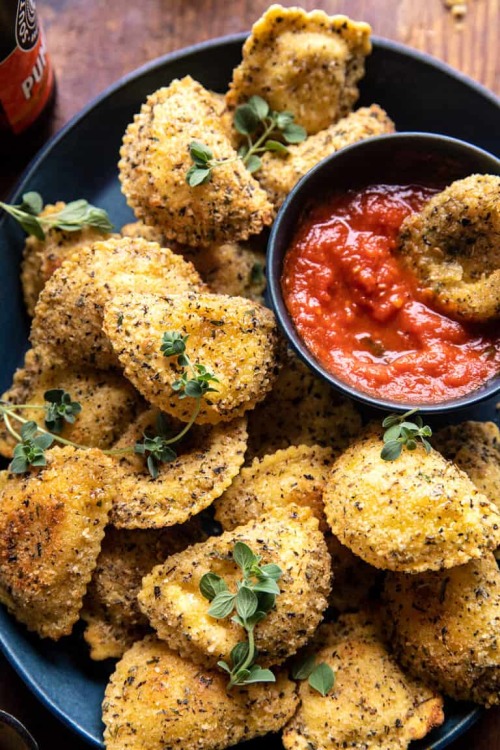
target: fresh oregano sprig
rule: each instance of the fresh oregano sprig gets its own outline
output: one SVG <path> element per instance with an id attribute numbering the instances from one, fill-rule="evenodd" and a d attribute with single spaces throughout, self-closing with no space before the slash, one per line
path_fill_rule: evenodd
<path id="1" fill-rule="evenodd" d="M 246 103 L 236 108 L 234 118 L 234 127 L 239 134 L 245 137 L 246 141 L 238 150 L 238 155 L 250 173 L 254 173 L 261 168 L 262 164 L 259 154 L 271 151 L 283 154 L 288 154 L 287 145 L 301 143 L 307 136 L 305 129 L 294 122 L 294 115 L 290 112 L 278 112 L 271 110 L 268 103 L 260 96 L 252 96 Z M 233 161 L 234 157 L 215 161 L 212 150 L 204 144 L 197 141 L 192 141 L 189 146 L 189 153 L 194 164 L 186 173 L 186 179 L 191 188 L 211 181 L 213 170 L 218 166 Z"/>
<path id="2" fill-rule="evenodd" d="M 45 425 L 50 432 L 58 434 L 63 430 L 64 423 L 73 424 L 82 410 L 81 404 L 77 401 L 73 401 L 71 395 L 63 389 L 50 389 L 44 393 L 44 399 L 46 403 L 45 409 L 46 413 L 45 420 Z"/>
<path id="3" fill-rule="evenodd" d="M 107 213 L 104 209 L 93 206 L 83 199 L 71 201 L 58 211 L 44 216 L 39 215 L 43 212 L 43 200 L 39 193 L 33 191 L 23 194 L 21 204 L 11 205 L 0 201 L 0 208 L 17 220 L 27 234 L 33 235 L 40 240 L 45 240 L 46 231 L 52 228 L 56 228 L 71 232 L 80 230 L 86 226 L 94 227 L 103 232 L 110 232 L 114 229 Z"/>
<path id="4" fill-rule="evenodd" d="M 382 425 L 385 430 L 383 437 L 384 445 L 381 452 L 381 457 L 383 460 L 390 461 L 396 460 L 401 455 L 403 448 L 411 451 L 416 449 L 420 443 L 428 454 L 431 451 L 432 447 L 427 438 L 432 436 L 432 431 L 430 427 L 424 424 L 421 416 L 417 415 L 413 422 L 408 419 L 419 410 L 413 409 L 401 415 L 391 414 L 383 420 Z"/>
<path id="5" fill-rule="evenodd" d="M 231 651 L 229 664 L 224 661 L 219 661 L 218 666 L 229 674 L 228 690 L 237 685 L 243 685 L 259 682 L 275 682 L 275 676 L 271 670 L 261 668 L 256 662 L 257 654 L 254 635 L 255 626 L 264 619 L 273 608 L 280 589 L 277 582 L 282 575 L 282 569 L 274 563 L 261 565 L 261 556 L 255 555 L 249 546 L 242 542 L 235 542 L 232 557 L 242 572 L 242 580 L 238 582 L 236 593 L 230 591 L 225 581 L 215 573 L 209 572 L 202 576 L 199 586 L 201 594 L 211 603 L 207 613 L 217 619 L 224 619 L 236 612 L 230 619 L 246 630 L 247 640 L 239 642 Z"/>
<path id="6" fill-rule="evenodd" d="M 331 691 L 335 683 L 335 674 L 331 667 L 324 662 L 317 664 L 315 655 L 310 655 L 300 662 L 296 662 L 292 668 L 291 675 L 294 680 L 302 680 L 307 679 L 310 686 L 324 697 Z"/>
<path id="7" fill-rule="evenodd" d="M 21 427 L 19 439 L 20 441 L 15 447 L 13 453 L 13 459 L 10 465 L 10 471 L 16 474 L 20 474 L 26 472 L 30 466 L 38 467 L 42 467 L 46 465 L 45 451 L 52 445 L 54 438 L 50 435 L 46 433 L 40 433 L 38 426 L 34 421 L 28 421 Z"/>

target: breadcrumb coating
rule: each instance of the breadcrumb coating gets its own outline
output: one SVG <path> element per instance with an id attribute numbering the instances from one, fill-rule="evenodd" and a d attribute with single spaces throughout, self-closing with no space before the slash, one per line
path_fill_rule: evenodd
<path id="1" fill-rule="evenodd" d="M 138 598 L 141 607 L 160 637 L 183 656 L 210 667 L 215 665 L 220 659 L 229 660 L 231 650 L 242 638 L 244 632 L 240 626 L 228 619 L 218 620 L 208 615 L 209 603 L 200 592 L 199 585 L 202 575 L 211 571 L 224 578 L 230 591 L 236 591 L 236 584 L 241 578 L 241 571 L 232 559 L 233 546 L 238 540 L 248 545 L 256 555 L 262 555 L 262 564 L 276 563 L 284 572 L 279 581 L 281 592 L 276 598 L 275 608 L 255 627 L 255 641 L 260 666 L 279 664 L 303 646 L 312 635 L 322 618 L 330 588 L 330 560 L 323 535 L 318 529 L 318 520 L 312 516 L 309 509 L 289 506 L 278 513 L 275 509 L 272 515 L 252 521 L 169 558 L 165 565 L 156 567 L 143 581 L 143 588 Z"/>
<path id="2" fill-rule="evenodd" d="M 247 437 L 245 416 L 231 422 L 217 425 L 194 425 L 183 440 L 173 446 L 177 453 L 177 458 L 172 461 L 158 465 L 158 475 L 155 479 L 150 475 L 143 456 L 130 453 L 115 459 L 115 467 L 113 483 L 116 492 L 110 517 L 111 522 L 119 528 L 160 528 L 184 522 L 207 507 L 227 489 L 243 463 Z M 149 410 L 142 415 L 128 429 L 114 446 L 116 450 L 132 445 L 141 440 L 144 434 L 155 434 L 156 410 Z M 178 434 L 184 425 L 170 418 L 169 427 L 173 434 Z"/>
<path id="3" fill-rule="evenodd" d="M 105 304 L 121 293 L 139 292 L 166 293 L 180 293 L 202 288 L 201 279 L 192 265 L 168 249 L 141 239 L 121 238 L 94 243 L 91 247 L 83 248 L 66 260 L 52 276 L 43 290 L 36 307 L 31 334 L 33 346 L 42 345 L 49 351 L 54 361 L 73 364 L 89 364 L 101 369 L 107 369 L 120 364 L 102 329 L 103 309 Z"/>
<path id="4" fill-rule="evenodd" d="M 338 122 L 297 144 L 288 146 L 289 154 L 285 156 L 270 151 L 262 155 L 262 168 L 255 174 L 259 182 L 266 191 L 273 205 L 278 208 L 298 181 L 313 167 L 323 159 L 344 147 L 371 137 L 395 132 L 394 124 L 385 111 L 375 103 L 368 107 L 363 107 L 345 117 Z"/>
<path id="5" fill-rule="evenodd" d="M 256 456 L 260 457 L 292 445 L 302 445 L 331 447 L 337 455 L 358 435 L 361 428 L 361 419 L 352 401 L 343 398 L 334 392 L 327 383 L 313 374 L 311 370 L 296 357 L 289 352 L 286 361 L 277 378 L 269 395 L 248 416 L 248 427 L 249 437 L 246 458 L 248 463 Z"/>
<path id="6" fill-rule="evenodd" d="M 444 190 L 431 198 L 421 211 L 406 218 L 400 229 L 399 254 L 404 263 L 415 275 L 420 286 L 436 308 L 455 318 L 471 322 L 484 322 L 500 318 L 500 176 L 476 174 L 454 182 Z"/>
<path id="7" fill-rule="evenodd" d="M 225 530 L 231 530 L 252 520 L 264 516 L 272 515 L 274 508 L 285 508 L 291 504 L 308 507 L 320 522 L 320 527 L 324 532 L 327 528 L 322 499 L 323 490 L 333 459 L 333 449 L 316 446 L 291 446 L 260 458 L 256 457 L 250 466 L 244 467 L 225 492 L 214 502 L 215 517 Z"/>
<path id="8" fill-rule="evenodd" d="M 500 704 L 500 653 L 499 644 L 500 622 L 500 571 L 493 555 L 489 554 L 482 559 L 448 570 L 417 575 L 391 574 L 386 577 L 385 592 L 388 614 L 386 626 L 398 659 L 415 675 L 431 683 L 456 700 L 469 700 L 488 706 Z"/>
<path id="9" fill-rule="evenodd" d="M 26 308 L 29 316 L 33 317 L 36 303 L 45 284 L 52 274 L 61 264 L 65 258 L 71 255 L 82 247 L 87 247 L 97 241 L 103 239 L 105 233 L 94 227 L 87 226 L 78 231 L 70 232 L 53 227 L 45 230 L 45 240 L 40 240 L 33 236 L 28 236 L 25 241 L 21 271 L 21 280 Z M 63 202 L 46 205 L 40 214 L 41 218 L 60 211 L 67 205 Z"/>
<path id="10" fill-rule="evenodd" d="M 239 742 L 280 730 L 293 714 L 297 705 L 295 686 L 284 673 L 279 673 L 275 684 L 255 684 L 226 691 L 226 676 L 217 671 L 202 669 L 170 650 L 166 644 L 150 636 L 133 646 L 118 664 L 107 687 L 103 704 L 104 738 L 107 750 L 222 750 Z"/>
<path id="11" fill-rule="evenodd" d="M 154 566 L 165 561 L 168 556 L 206 538 L 198 521 L 194 519 L 184 525 L 158 530 L 122 530 L 108 525 L 94 572 L 84 600 L 81 616 L 86 624 L 84 637 L 90 648 L 91 659 L 99 661 L 109 658 L 120 658 L 134 642 L 143 638 L 149 631 L 147 618 L 140 611 L 137 600 L 143 577 L 149 573 Z"/>
<path id="12" fill-rule="evenodd" d="M 273 4 L 253 26 L 251 34 L 243 46 L 243 61 L 233 72 L 233 79 L 226 97 L 227 105 L 232 108 L 244 103 L 253 95 L 258 95 L 267 101 L 273 110 L 293 112 L 296 122 L 304 127 L 309 134 L 317 133 L 349 113 L 359 96 L 357 84 L 364 74 L 365 57 L 371 52 L 370 27 L 367 23 L 353 21 L 344 15 L 328 16 L 323 10 L 314 10 L 309 13 L 298 7 L 286 8 Z"/>
<path id="13" fill-rule="evenodd" d="M 196 424 L 229 421 L 251 409 L 262 399 L 272 387 L 280 365 L 283 346 L 273 313 L 267 308 L 243 298 L 204 293 L 166 296 L 147 294 L 118 295 L 105 307 L 104 330 L 111 342 L 127 377 L 151 404 L 182 421 L 190 421 L 194 407 L 192 398 L 180 399 L 178 393 L 171 388 L 183 372 L 175 357 L 166 358 L 161 351 L 163 333 L 173 331 L 189 336 L 186 351 L 193 365 L 200 364 L 208 368 L 219 380 L 212 385 L 216 390 L 208 393 L 201 399 Z"/>
<path id="14" fill-rule="evenodd" d="M 466 474 L 433 450 L 428 455 L 422 446 L 413 451 L 404 450 L 396 461 L 384 461 L 380 455 L 384 443 L 377 433 L 369 433 L 348 448 L 335 462 L 324 492 L 325 513 L 333 532 L 342 543 L 367 562 L 377 568 L 412 573 L 449 568 L 482 556 L 500 544 L 500 513 L 497 507 L 478 491 Z"/>
<path id="15" fill-rule="evenodd" d="M 482 422 L 468 421 L 457 425 L 451 425 L 440 430 L 434 434 L 432 440 L 433 446 L 449 460 L 453 461 L 456 465 L 468 475 L 478 489 L 500 508 L 500 430 L 494 422 Z"/>
<path id="16" fill-rule="evenodd" d="M 443 723 L 444 719 L 442 698 L 422 682 L 405 674 L 383 643 L 378 622 L 366 613 L 342 615 L 337 622 L 321 626 L 315 640 L 316 663 L 326 662 L 335 672 L 335 686 L 325 697 L 311 688 L 305 680 L 299 684 L 300 707 L 283 732 L 283 743 L 286 750 L 331 750 L 335 748 L 352 748 L 358 750 L 405 750 L 412 741 L 425 737 L 431 729 Z"/>
<path id="17" fill-rule="evenodd" d="M 2 400 L 14 404 L 44 404 L 44 394 L 49 389 L 65 389 L 73 399 L 81 404 L 82 410 L 73 424 L 65 423 L 60 433 L 61 437 L 81 445 L 106 449 L 110 447 L 143 407 L 142 399 L 129 382 L 118 373 L 113 371 L 100 371 L 85 367 L 74 368 L 49 363 L 40 352 L 31 349 L 26 353 L 24 367 L 18 369 L 14 375 L 12 387 L 1 396 Z M 8 432 L 2 420 L 0 420 L 0 454 L 11 459 L 16 442 Z M 25 419 L 34 421 L 44 427 L 45 411 L 36 408 L 32 410 L 23 408 L 22 415 Z"/>
<path id="18" fill-rule="evenodd" d="M 225 125 L 220 114 L 220 104 L 215 96 L 187 75 L 183 80 L 174 80 L 168 88 L 162 88 L 150 95 L 125 132 L 119 165 L 122 190 L 137 218 L 156 227 L 169 239 L 194 247 L 247 239 L 250 235 L 258 233 L 272 222 L 274 213 L 266 194 L 245 167 L 230 142 Z M 216 167 L 209 182 L 192 187 L 186 182 L 186 173 L 194 165 L 188 150 L 192 141 L 200 142 L 210 149 L 215 160 L 224 162 Z"/>
<path id="19" fill-rule="evenodd" d="M 10 475 L 0 491 L 0 600 L 18 620 L 41 636 L 56 640 L 70 633 L 79 616 L 83 598 L 97 560 L 111 503 L 113 489 L 108 483 L 111 460 L 98 449 L 83 451 L 68 447 L 56 447 L 46 452 L 47 466 L 22 475 Z"/>

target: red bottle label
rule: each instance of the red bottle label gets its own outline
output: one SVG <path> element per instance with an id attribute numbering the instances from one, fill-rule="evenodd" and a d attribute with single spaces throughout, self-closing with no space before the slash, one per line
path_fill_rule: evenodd
<path id="1" fill-rule="evenodd" d="M 32 124 L 43 110 L 49 99 L 54 85 L 53 73 L 49 58 L 46 52 L 45 43 L 42 31 L 37 20 L 34 4 L 32 0 L 18 0 L 15 21 L 15 48 L 0 63 L 0 125 L 6 120 L 10 130 L 18 134 Z"/>

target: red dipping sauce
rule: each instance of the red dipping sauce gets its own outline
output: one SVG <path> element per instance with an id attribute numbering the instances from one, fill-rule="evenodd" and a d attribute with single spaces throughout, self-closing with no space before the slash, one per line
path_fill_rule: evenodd
<path id="1" fill-rule="evenodd" d="M 415 278 L 399 264 L 395 254 L 398 232 L 405 217 L 421 208 L 438 189 L 413 185 L 406 186 L 376 185 L 330 198 L 310 211 L 299 227 L 285 258 L 282 282 L 284 299 L 298 332 L 308 348 L 328 371 L 356 389 L 379 398 L 407 403 L 433 404 L 454 399 L 471 392 L 500 370 L 500 331 L 483 326 L 468 326 L 447 317 L 428 306 Z"/>

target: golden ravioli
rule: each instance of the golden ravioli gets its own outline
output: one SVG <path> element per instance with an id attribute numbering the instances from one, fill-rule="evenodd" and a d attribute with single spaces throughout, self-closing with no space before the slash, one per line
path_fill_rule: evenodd
<path id="1" fill-rule="evenodd" d="M 324 492 L 325 513 L 333 532 L 342 543 L 367 562 L 378 568 L 411 573 L 455 567 L 483 555 L 500 544 L 500 510 L 477 490 L 467 475 L 435 451 L 427 454 L 421 446 L 413 451 L 404 450 L 396 461 L 384 461 L 380 455 L 384 443 L 377 434 L 369 433 L 348 448 L 335 462 Z"/>
<path id="2" fill-rule="evenodd" d="M 247 437 L 245 417 L 240 417 L 231 422 L 213 426 L 194 425 L 182 442 L 174 445 L 177 455 L 174 461 L 159 464 L 157 477 L 153 479 L 148 470 L 143 456 L 132 453 L 126 454 L 115 460 L 113 483 L 115 494 L 110 520 L 118 528 L 160 528 L 184 522 L 210 505 L 228 487 L 243 463 Z M 141 440 L 144 434 L 155 434 L 156 411 L 150 410 L 141 415 L 114 446 L 115 451 L 126 448 Z M 171 419 L 168 426 L 173 434 L 178 434 L 184 425 Z"/>
<path id="3" fill-rule="evenodd" d="M 191 398 L 181 399 L 172 386 L 180 377 L 182 370 L 176 362 L 176 357 L 165 357 L 161 351 L 162 340 L 164 332 L 175 332 L 189 336 L 186 352 L 193 364 L 206 366 L 219 380 L 212 385 L 216 390 L 208 393 L 201 400 L 196 423 L 215 423 L 232 420 L 255 406 L 271 388 L 278 371 L 282 347 L 273 313 L 263 306 L 243 298 L 204 293 L 166 296 L 161 297 L 153 294 L 130 294 L 117 296 L 105 308 L 104 329 L 111 342 L 128 378 L 151 404 L 183 421 L 190 421 L 195 404 Z"/>
<path id="4" fill-rule="evenodd" d="M 83 598 L 98 556 L 111 503 L 112 489 L 109 483 L 111 460 L 98 449 L 76 450 L 72 447 L 52 448 L 46 454 L 47 466 L 23 475 L 11 475 L 0 491 L 0 600 L 18 620 L 41 636 L 56 640 L 70 633 L 79 616 Z"/>
<path id="5" fill-rule="evenodd" d="M 258 95 L 265 99 L 274 111 L 292 111 L 297 122 L 311 134 L 322 130 L 350 112 L 359 95 L 357 85 L 364 73 L 364 60 L 371 50 L 370 36 L 371 28 L 367 23 L 353 21 L 344 15 L 329 16 L 321 10 L 313 10 L 310 14 L 297 7 L 285 8 L 273 4 L 255 24 L 243 47 L 243 61 L 233 72 L 233 79 L 226 97 L 227 105 L 232 108 L 247 101 L 253 95 Z"/>
<path id="6" fill-rule="evenodd" d="M 297 705 L 295 686 L 284 673 L 278 675 L 275 684 L 256 684 L 227 691 L 227 678 L 219 671 L 202 669 L 170 650 L 166 644 L 150 636 L 134 645 L 117 665 L 106 690 L 103 705 L 104 737 L 107 750 L 221 750 L 242 741 L 280 730 L 293 714 Z"/>

